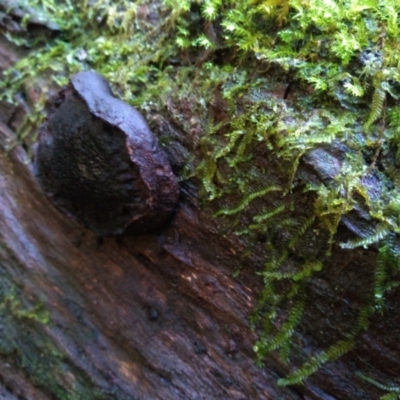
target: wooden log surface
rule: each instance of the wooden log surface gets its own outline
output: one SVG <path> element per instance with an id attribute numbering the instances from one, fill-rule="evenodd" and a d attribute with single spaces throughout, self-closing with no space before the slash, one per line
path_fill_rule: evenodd
<path id="1" fill-rule="evenodd" d="M 222 236 L 217 225 L 198 204 L 193 184 L 182 184 L 180 204 L 169 224 L 154 233 L 125 237 L 100 239 L 52 207 L 35 181 L 30 160 L 22 146 L 6 151 L 8 140 L 15 138 L 15 129 L 27 108 L 2 105 L 0 109 L 0 293 L 0 399 L 172 399 L 376 399 L 385 392 L 355 376 L 355 369 L 385 381 L 399 377 L 398 345 L 400 312 L 398 306 L 399 290 L 393 291 L 388 299 L 389 319 L 385 315 L 374 318 L 370 329 L 360 339 L 355 349 L 337 361 L 327 365 L 307 380 L 302 387 L 279 387 L 276 380 L 288 372 L 292 366 L 281 364 L 275 356 L 268 357 L 261 369 L 255 365 L 253 347 L 257 335 L 250 329 L 249 318 L 254 308 L 262 281 L 256 272 L 262 264 L 261 256 L 254 254 L 242 265 L 242 246 L 237 236 Z M 295 338 L 293 364 L 298 365 L 320 349 L 340 338 L 354 324 L 360 295 L 373 278 L 373 267 L 376 257 L 376 251 L 361 249 L 346 251 L 335 247 L 331 265 L 312 282 L 307 309 L 299 331 Z M 7 68 L 18 59 L 20 51 L 2 39 L 0 43 L 0 70 Z M 173 165 L 180 151 L 169 151 Z M 236 279 L 232 274 L 240 265 L 241 273 Z"/>

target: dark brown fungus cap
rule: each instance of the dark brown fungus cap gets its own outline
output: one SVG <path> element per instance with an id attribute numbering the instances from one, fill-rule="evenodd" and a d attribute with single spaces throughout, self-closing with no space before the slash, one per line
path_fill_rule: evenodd
<path id="1" fill-rule="evenodd" d="M 135 108 L 113 96 L 109 85 L 104 77 L 93 71 L 85 71 L 77 74 L 71 78 L 69 85 L 60 92 L 51 109 L 45 122 L 40 129 L 38 144 L 35 156 L 35 172 L 40 184 L 50 201 L 57 207 L 72 216 L 99 235 L 114 235 L 147 231 L 155 229 L 164 223 L 175 207 L 179 194 L 178 184 L 165 153 L 160 147 L 156 138 L 141 115 Z"/>

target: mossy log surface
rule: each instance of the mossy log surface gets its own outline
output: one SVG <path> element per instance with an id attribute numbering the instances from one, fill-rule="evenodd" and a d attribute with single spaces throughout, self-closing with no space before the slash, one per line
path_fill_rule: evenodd
<path id="1" fill-rule="evenodd" d="M 277 379 L 305 361 L 319 349 L 343 338 L 355 322 L 363 291 L 372 284 L 376 250 L 333 248 L 333 257 L 322 273 L 312 279 L 303 320 L 293 342 L 294 354 L 289 365 L 284 365 L 273 355 L 266 359 L 263 368 L 255 365 L 253 347 L 256 336 L 248 322 L 257 300 L 262 282 L 256 272 L 262 264 L 263 246 L 244 261 L 241 257 L 242 245 L 236 236 L 223 236 L 214 220 L 197 204 L 196 182 L 182 183 L 180 204 L 169 224 L 156 233 L 99 240 L 96 236 L 53 208 L 40 189 L 33 175 L 32 166 L 23 147 L 17 147 L 9 152 L 5 150 L 7 140 L 15 136 L 14 130 L 27 110 L 22 107 L 0 106 L 0 113 L 0 375 L 0 399 L 160 399 L 164 400 L 209 399 L 377 399 L 384 391 L 355 376 L 355 370 L 382 382 L 389 382 L 399 377 L 400 290 L 392 290 L 386 301 L 391 317 L 379 316 L 374 318 L 368 331 L 361 336 L 355 348 L 336 362 L 329 363 L 305 381 L 304 386 L 278 387 Z M 177 165 L 187 152 L 180 132 L 176 132 L 175 141 L 167 149 L 172 165 Z M 0 69 L 4 70 L 18 58 L 17 50 L 2 39 L 0 43 Z M 339 236 L 345 240 L 352 235 L 347 226 L 340 226 Z M 305 177 L 317 174 L 309 163 L 302 165 Z M 159 120 L 159 130 L 168 128 L 169 120 Z M 240 267 L 241 273 L 235 279 L 232 272 Z M 155 122 L 152 129 L 158 134 Z"/>

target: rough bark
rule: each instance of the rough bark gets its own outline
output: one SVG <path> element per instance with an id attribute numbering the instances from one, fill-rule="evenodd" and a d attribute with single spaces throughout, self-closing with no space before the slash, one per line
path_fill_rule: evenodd
<path id="1" fill-rule="evenodd" d="M 257 301 L 261 280 L 255 273 L 262 264 L 261 250 L 244 261 L 240 259 L 241 245 L 235 236 L 222 236 L 215 221 L 209 219 L 206 212 L 199 207 L 193 182 L 182 185 L 179 205 L 169 224 L 155 233 L 99 240 L 94 234 L 60 213 L 46 200 L 33 175 L 31 163 L 23 147 L 19 146 L 9 152 L 5 150 L 7 140 L 15 137 L 14 131 L 26 109 L 1 106 L 0 111 L 0 261 L 0 399 L 163 399 L 376 399 L 384 392 L 354 376 L 355 369 L 384 382 L 394 380 L 399 375 L 398 346 L 400 312 L 397 306 L 399 290 L 393 291 L 388 300 L 389 317 L 375 317 L 369 330 L 360 339 L 355 349 L 337 361 L 327 365 L 298 387 L 279 387 L 275 381 L 290 370 L 291 365 L 283 365 L 272 354 L 261 369 L 254 364 L 253 346 L 256 335 L 250 328 L 248 320 Z M 330 267 L 312 281 L 303 322 L 293 344 L 296 351 L 291 363 L 298 365 L 317 350 L 341 338 L 354 322 L 360 296 L 372 279 L 376 251 L 362 249 L 347 251 L 335 247 Z M 4 70 L 18 58 L 18 50 L 2 39 L 0 43 L 0 69 Z M 186 150 L 182 141 L 170 154 L 172 165 Z M 236 278 L 232 277 L 241 262 L 241 274 Z M 343 225 L 340 234 L 346 237 L 349 231 Z"/>

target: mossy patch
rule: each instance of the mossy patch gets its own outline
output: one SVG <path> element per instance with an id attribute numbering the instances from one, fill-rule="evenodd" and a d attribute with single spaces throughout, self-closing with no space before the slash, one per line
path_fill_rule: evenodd
<path id="1" fill-rule="evenodd" d="M 62 400 L 89 399 L 101 400 L 110 398 L 108 393 L 104 393 L 98 389 L 93 389 L 93 385 L 89 377 L 75 366 L 71 365 L 59 349 L 53 338 L 45 329 L 51 329 L 50 313 L 44 305 L 45 299 L 39 299 L 32 294 L 28 295 L 12 281 L 5 271 L 13 268 L 18 269 L 17 261 L 6 248 L 0 246 L 0 262 L 2 266 L 0 273 L 0 354 L 4 362 L 9 365 L 10 371 L 15 370 L 26 376 L 28 381 L 48 395 Z"/>
<path id="2" fill-rule="evenodd" d="M 71 74 L 83 69 L 95 69 L 109 79 L 116 93 L 148 115 L 165 114 L 185 133 L 185 145 L 194 151 L 183 170 L 183 180 L 194 176 L 200 183 L 200 195 L 211 214 L 218 218 L 222 230 L 241 236 L 249 253 L 262 242 L 265 250 L 264 268 L 259 271 L 265 284 L 252 323 L 264 328 L 255 349 L 260 360 L 271 351 L 279 350 L 283 360 L 289 361 L 291 343 L 306 304 L 307 286 L 310 279 L 321 271 L 331 254 L 339 224 L 354 211 L 364 214 L 373 228 L 358 231 L 359 236 L 340 244 L 345 249 L 375 245 L 379 248 L 374 284 L 354 326 L 345 339 L 318 354 L 301 368 L 279 382 L 286 385 L 301 382 L 323 364 L 340 356 L 351 348 L 360 332 L 366 328 L 374 312 L 384 312 L 384 295 L 394 286 L 393 279 L 399 272 L 397 235 L 400 228 L 400 182 L 398 170 L 400 162 L 400 108 L 397 101 L 400 95 L 399 52 L 400 41 L 398 1 L 356 0 L 253 0 L 228 1 L 216 0 L 166 0 L 153 3 L 109 0 L 62 2 L 26 0 L 26 6 L 39 10 L 42 19 L 58 25 L 61 31 L 46 38 L 25 34 L 8 34 L 8 38 L 18 44 L 36 49 L 5 74 L 0 85 L 2 101 L 15 101 L 15 93 L 28 91 L 30 85 L 41 77 L 46 79 L 36 102 L 36 108 L 19 132 L 21 139 L 40 123 L 45 98 L 52 85 L 64 85 Z M 317 160 L 327 160 L 319 169 L 320 179 L 312 180 L 298 166 L 307 158 L 315 169 Z M 336 160 L 329 152 L 316 156 L 312 151 L 340 148 L 344 156 L 337 168 L 327 169 Z M 277 314 L 287 315 L 286 321 L 276 328 Z M 30 17 L 28 13 L 21 23 L 28 24 Z M 379 182 L 379 190 L 373 190 L 374 182 Z M 161 141 L 167 143 L 174 139 L 165 137 Z"/>

